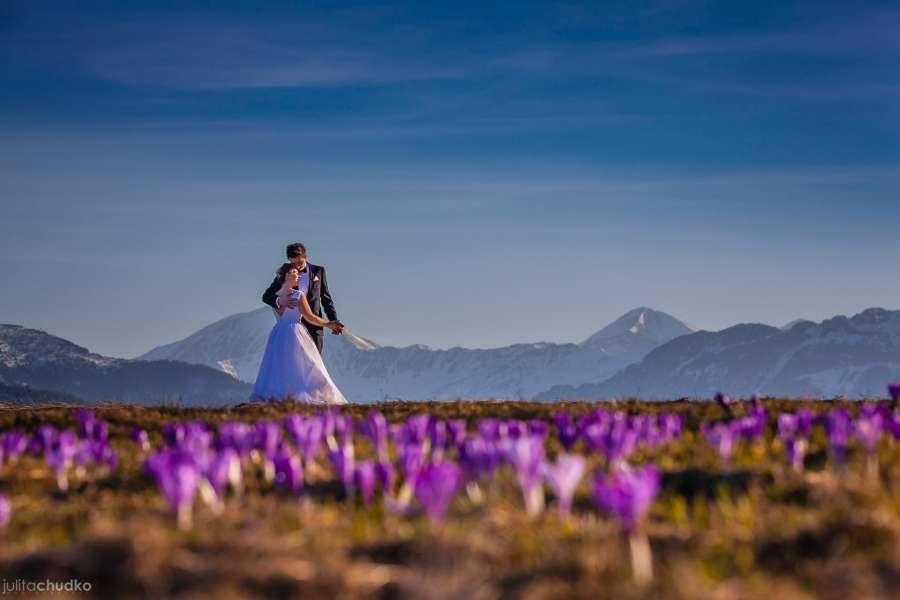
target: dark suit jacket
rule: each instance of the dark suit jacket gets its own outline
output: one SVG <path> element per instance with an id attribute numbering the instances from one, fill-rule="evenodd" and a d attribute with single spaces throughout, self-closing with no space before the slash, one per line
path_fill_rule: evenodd
<path id="1" fill-rule="evenodd" d="M 332 321 L 337 320 L 337 313 L 328 288 L 324 267 L 307 263 L 309 270 L 309 287 L 306 295 L 312 311 L 319 316 L 323 316 L 323 308 L 328 319 Z M 276 292 L 282 287 L 277 276 L 263 294 L 262 301 L 275 309 Z M 323 328 L 310 324 L 304 320 L 303 323 L 312 336 L 324 336 Z"/>

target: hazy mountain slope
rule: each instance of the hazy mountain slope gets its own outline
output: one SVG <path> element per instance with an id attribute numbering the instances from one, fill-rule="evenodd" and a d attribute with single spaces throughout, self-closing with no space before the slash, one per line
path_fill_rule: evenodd
<path id="1" fill-rule="evenodd" d="M 68 394 L 63 393 L 31 388 L 26 386 L 12 385 L 0 381 L 0 404 L 24 405 L 25 404 L 84 404 L 84 400 Z"/>
<path id="2" fill-rule="evenodd" d="M 161 403 L 178 402 L 197 405 L 216 405 L 244 401 L 249 395 L 251 387 L 220 371 L 197 365 L 170 361 L 134 361 L 100 356 L 68 341 L 41 331 L 14 325 L 0 325 L 0 380 L 11 386 L 23 386 L 72 395 L 87 401 L 107 400 L 145 403 Z"/>
<path id="3" fill-rule="evenodd" d="M 709 397 L 719 391 L 745 396 L 755 393 L 774 395 L 832 397 L 884 396 L 886 383 L 900 378 L 900 311 L 869 309 L 851 318 L 840 316 L 818 323 L 802 321 L 785 330 L 763 325 L 740 325 L 717 332 L 700 332 L 677 338 L 653 350 L 640 362 L 599 384 L 576 386 L 557 386 L 540 395 L 540 399 L 577 398 L 592 399 L 634 397 L 664 399 L 682 396 Z"/>
<path id="4" fill-rule="evenodd" d="M 326 335 L 324 356 L 330 372 L 346 397 L 352 401 L 376 401 L 386 399 L 529 398 L 557 383 L 582 383 L 602 381 L 625 366 L 641 359 L 648 351 L 662 343 L 692 330 L 673 317 L 647 308 L 633 310 L 579 344 L 534 343 L 487 349 L 454 348 L 439 351 L 422 345 L 399 347 L 380 346 L 362 338 Z M 153 349 L 140 358 L 178 360 L 220 368 L 250 383 L 255 379 L 268 334 L 275 321 L 271 309 L 264 308 L 231 316 L 205 327 L 183 340 Z"/>

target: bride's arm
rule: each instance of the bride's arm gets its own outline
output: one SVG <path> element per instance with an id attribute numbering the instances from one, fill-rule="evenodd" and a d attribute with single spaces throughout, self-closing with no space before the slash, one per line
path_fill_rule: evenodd
<path id="1" fill-rule="evenodd" d="M 284 305 L 278 306 L 277 299 L 285 297 L 280 294 L 273 296 L 272 303 L 277 307 L 273 307 L 276 312 L 279 316 L 283 316 L 284 310 L 285 312 L 286 306 Z"/>
<path id="2" fill-rule="evenodd" d="M 307 300 L 305 294 L 300 294 L 300 302 L 299 307 L 301 312 L 301 316 L 308 322 L 316 326 L 331 328 L 332 323 L 329 321 L 324 319 L 313 313 Z"/>

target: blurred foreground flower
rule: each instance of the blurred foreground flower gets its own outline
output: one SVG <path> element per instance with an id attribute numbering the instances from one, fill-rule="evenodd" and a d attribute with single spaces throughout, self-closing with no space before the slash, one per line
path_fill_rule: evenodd
<path id="1" fill-rule="evenodd" d="M 508 459 L 516 474 L 517 480 L 522 491 L 527 513 L 533 516 L 540 513 L 544 506 L 544 492 L 542 484 L 545 454 L 543 437 L 536 435 L 527 435 L 517 439 L 511 444 L 508 454 Z"/>
<path id="2" fill-rule="evenodd" d="M 556 464 L 547 464 L 545 471 L 545 478 L 558 499 L 560 516 L 565 517 L 570 516 L 573 496 L 586 470 L 586 462 L 583 456 L 563 454 L 558 457 Z"/>
<path id="3" fill-rule="evenodd" d="M 0 528 L 6 528 L 10 520 L 11 516 L 11 504 L 9 500 L 6 495 L 0 493 Z"/>
<path id="4" fill-rule="evenodd" d="M 649 582 L 653 578 L 652 557 L 648 539 L 640 524 L 660 490 L 660 471 L 653 465 L 636 470 L 619 470 L 608 476 L 599 473 L 594 480 L 593 497 L 596 504 L 605 511 L 616 516 L 620 521 L 629 540 L 633 573 L 636 583 L 643 585 Z"/>
<path id="5" fill-rule="evenodd" d="M 736 428 L 740 424 L 724 423 L 717 423 L 713 425 L 702 425 L 702 431 L 709 444 L 717 450 L 723 465 L 730 465 L 731 459 L 733 455 L 737 433 Z"/>
<path id="6" fill-rule="evenodd" d="M 415 482 L 415 496 L 431 520 L 436 523 L 441 522 L 462 479 L 462 471 L 454 462 L 440 462 L 423 467 L 418 473 Z"/>
<path id="7" fill-rule="evenodd" d="M 197 491 L 199 482 L 199 475 L 197 466 L 190 456 L 180 450 L 163 450 L 151 456 L 145 463 L 147 471 L 154 477 L 161 492 L 169 502 L 175 511 L 179 528 L 186 529 L 191 526 L 193 501 Z"/>

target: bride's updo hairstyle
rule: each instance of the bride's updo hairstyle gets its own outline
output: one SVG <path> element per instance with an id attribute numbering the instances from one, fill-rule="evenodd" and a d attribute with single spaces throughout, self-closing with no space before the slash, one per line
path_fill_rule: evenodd
<path id="1" fill-rule="evenodd" d="M 281 265 L 277 271 L 277 277 L 280 284 L 283 284 L 286 278 L 286 274 L 292 269 L 296 269 L 296 266 L 289 262 L 286 262 Z"/>

